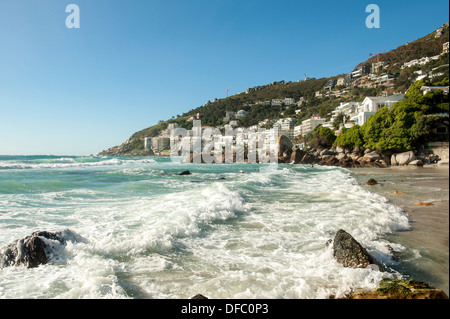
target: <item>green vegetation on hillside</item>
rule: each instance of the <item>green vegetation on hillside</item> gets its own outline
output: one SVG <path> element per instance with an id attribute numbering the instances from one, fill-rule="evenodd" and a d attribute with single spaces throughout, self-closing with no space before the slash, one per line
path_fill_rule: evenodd
<path id="1" fill-rule="evenodd" d="M 440 90 L 428 92 L 425 96 L 420 89 L 423 85 L 430 85 L 422 80 L 413 84 L 406 93 L 409 98 L 400 101 L 393 105 L 391 109 L 385 107 L 379 110 L 364 123 L 361 127 L 357 125 L 343 132 L 336 140 L 336 145 L 349 148 L 353 148 L 357 146 L 384 151 L 404 151 L 416 149 L 428 142 L 439 140 L 444 140 L 448 141 L 449 137 L 438 133 L 434 130 L 441 126 L 449 129 L 449 107 L 448 94 L 445 94 Z M 448 86 L 449 82 L 448 78 L 443 81 L 434 85 Z"/>

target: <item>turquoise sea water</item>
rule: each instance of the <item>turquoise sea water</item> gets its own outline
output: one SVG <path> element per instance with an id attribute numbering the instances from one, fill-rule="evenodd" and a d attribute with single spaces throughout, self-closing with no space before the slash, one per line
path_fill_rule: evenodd
<path id="1" fill-rule="evenodd" d="M 66 247 L 56 247 L 50 257 L 50 262 L 37 268 L 11 267 L 0 269 L 0 298 L 189 298 L 200 293 L 212 298 L 326 298 L 332 295 L 341 296 L 351 289 L 375 288 L 381 279 L 401 277 L 394 269 L 396 261 L 392 260 L 387 245 L 414 258 L 414 252 L 400 244 L 387 241 L 389 233 L 409 228 L 407 216 L 401 209 L 389 203 L 385 198 L 369 192 L 358 184 L 348 171 L 340 168 L 294 165 L 226 164 L 183 164 L 180 159 L 160 158 L 131 158 L 52 156 L 0 156 L 0 248 L 37 230 L 56 231 L 69 230 L 83 240 L 73 241 L 69 237 Z M 345 269 L 333 259 L 331 248 L 324 245 L 341 227 L 351 234 L 391 271 L 383 273 L 366 269 Z M 192 175 L 182 176 L 177 174 L 189 169 Z"/>

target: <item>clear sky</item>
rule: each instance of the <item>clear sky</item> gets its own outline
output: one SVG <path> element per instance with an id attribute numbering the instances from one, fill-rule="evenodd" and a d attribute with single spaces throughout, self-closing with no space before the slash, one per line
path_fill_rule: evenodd
<path id="1" fill-rule="evenodd" d="M 90 155 L 122 143 L 135 132 L 204 104 L 209 100 L 226 97 L 227 87 L 230 95 L 243 92 L 246 88 L 279 80 L 296 81 L 303 78 L 304 73 L 311 77 L 321 78 L 349 72 L 359 63 L 369 58 L 369 53 L 385 52 L 430 33 L 449 20 L 447 0 L 424 1 L 360 0 L 331 1 L 273 0 L 0 0 L 0 155 L 13 154 Z M 378 30 L 366 28 L 366 6 L 372 3 L 379 5 L 381 26 Z M 73 3 L 80 7 L 80 29 L 66 28 L 66 6 Z"/>

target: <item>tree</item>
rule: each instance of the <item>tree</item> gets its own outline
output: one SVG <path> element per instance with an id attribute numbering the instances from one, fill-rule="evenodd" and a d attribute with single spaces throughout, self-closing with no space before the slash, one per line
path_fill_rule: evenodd
<path id="1" fill-rule="evenodd" d="M 361 132 L 361 128 L 359 125 L 355 125 L 349 129 L 345 129 L 336 139 L 335 144 L 342 147 L 349 148 L 353 148 L 357 146 L 362 146 L 364 145 L 364 141 Z"/>
<path id="2" fill-rule="evenodd" d="M 330 148 L 332 146 L 336 139 L 336 137 L 333 131 L 327 127 L 319 126 L 308 136 L 309 144 L 312 147 L 316 149 Z"/>
<path id="3" fill-rule="evenodd" d="M 342 123 L 343 125 L 344 123 L 344 121 L 348 119 L 348 116 L 344 116 L 346 115 L 342 112 L 341 112 L 337 114 L 336 117 L 333 122 L 333 128 L 338 131 Z"/>

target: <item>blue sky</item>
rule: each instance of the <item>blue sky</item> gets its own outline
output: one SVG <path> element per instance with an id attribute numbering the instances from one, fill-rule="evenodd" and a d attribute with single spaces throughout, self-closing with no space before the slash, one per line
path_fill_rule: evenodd
<path id="1" fill-rule="evenodd" d="M 209 100 L 226 97 L 226 89 L 230 87 L 229 95 L 241 92 L 250 87 L 280 80 L 295 81 L 302 79 L 304 73 L 311 77 L 321 78 L 349 72 L 359 63 L 366 60 L 371 52 L 388 51 L 430 33 L 448 21 L 449 1 L 437 0 L 427 4 L 422 1 L 378 1 L 348 0 L 344 1 L 228 0 L 174 0 L 170 1 L 134 0 L 1 0 L 0 5 L 0 154 L 31 154 L 90 155 L 122 143 L 135 132 L 204 104 Z M 381 28 L 369 30 L 364 23 L 368 14 L 364 9 L 372 2 L 380 7 Z M 80 11 L 80 29 L 68 29 L 65 24 L 67 4 L 78 4 Z"/>

